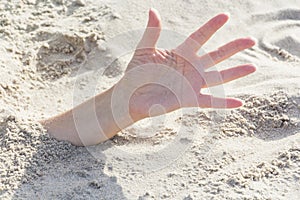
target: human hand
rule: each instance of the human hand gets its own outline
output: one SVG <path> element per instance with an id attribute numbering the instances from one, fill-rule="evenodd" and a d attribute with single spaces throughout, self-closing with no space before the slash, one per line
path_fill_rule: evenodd
<path id="1" fill-rule="evenodd" d="M 161 21 L 158 12 L 152 8 L 149 12 L 149 19 L 148 24 L 143 36 L 136 49 L 132 59 L 129 64 L 124 76 L 117 85 L 121 89 L 123 94 L 128 94 L 124 100 L 121 96 L 120 101 L 126 101 L 128 98 L 128 105 L 123 105 L 129 107 L 129 111 L 132 118 L 137 121 L 146 117 L 159 115 L 170 112 L 183 107 L 220 108 L 236 108 L 242 106 L 241 100 L 230 98 L 220 98 L 201 93 L 202 88 L 219 85 L 234 80 L 252 73 L 256 70 L 254 66 L 250 64 L 243 65 L 231 68 L 221 71 L 207 71 L 207 69 L 241 51 L 251 47 L 256 44 L 252 38 L 244 38 L 235 40 L 213 51 L 201 56 L 197 55 L 198 51 L 209 38 L 221 27 L 226 23 L 229 17 L 225 14 L 220 14 L 213 18 L 192 34 L 181 44 L 172 50 L 159 49 L 155 47 L 157 41 L 160 35 L 161 27 Z"/>
<path id="2" fill-rule="evenodd" d="M 94 145 L 104 141 L 114 136 L 122 129 L 127 127 L 135 122 L 147 117 L 160 115 L 185 107 L 218 108 L 237 108 L 243 104 L 240 100 L 229 98 L 218 98 L 211 95 L 203 94 L 202 89 L 208 87 L 225 83 L 247 75 L 255 71 L 255 66 L 247 64 L 221 71 L 207 71 L 207 69 L 241 51 L 254 45 L 256 43 L 250 38 L 239 39 L 229 43 L 212 52 L 198 57 L 197 52 L 202 46 L 219 28 L 223 26 L 228 19 L 228 15 L 220 14 L 212 19 L 192 34 L 180 45 L 174 49 L 170 50 L 164 50 L 156 48 L 155 45 L 159 37 L 161 29 L 161 24 L 158 12 L 153 9 L 149 11 L 149 21 L 145 32 L 122 79 L 118 83 L 108 90 L 86 101 L 70 110 L 40 122 L 55 139 L 68 141 L 75 145 L 82 146 Z"/>

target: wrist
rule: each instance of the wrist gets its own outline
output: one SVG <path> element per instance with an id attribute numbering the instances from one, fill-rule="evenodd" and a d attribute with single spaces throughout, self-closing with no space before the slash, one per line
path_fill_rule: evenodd
<path id="1" fill-rule="evenodd" d="M 127 127 L 138 121 L 139 121 L 147 117 L 141 112 L 139 110 L 135 100 L 135 94 L 130 91 L 128 87 L 126 87 L 126 84 L 118 82 L 118 83 L 111 88 L 107 91 L 109 100 L 109 104 L 111 109 L 112 117 L 117 125 L 122 129 Z"/>

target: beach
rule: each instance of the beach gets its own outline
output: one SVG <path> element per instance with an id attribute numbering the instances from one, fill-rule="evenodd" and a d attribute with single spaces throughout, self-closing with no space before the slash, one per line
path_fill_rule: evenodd
<path id="1" fill-rule="evenodd" d="M 235 1 L 229 2 L 200 0 L 166 1 L 109 0 L 3 0 L 0 4 L 0 192 L 0 199 L 135 199 L 139 200 L 158 199 L 300 199 L 300 9 L 298 0 L 249 1 Z M 246 63 L 253 63 L 257 68 L 256 72 L 246 77 L 220 86 L 206 89 L 213 95 L 239 98 L 245 103 L 242 108 L 225 110 L 219 109 L 186 108 L 166 115 L 143 120 L 121 131 L 117 136 L 99 145 L 88 147 L 76 147 L 67 142 L 57 141 L 49 135 L 38 121 L 57 115 L 110 88 L 121 79 L 147 23 L 149 7 L 157 9 L 161 16 L 163 29 L 157 48 L 174 48 L 190 34 L 215 15 L 225 12 L 230 14 L 230 21 L 204 45 L 199 53 L 208 52 L 232 40 L 242 37 L 253 37 L 258 42 L 255 46 L 242 52 L 219 64 L 215 68 L 224 69 Z"/>

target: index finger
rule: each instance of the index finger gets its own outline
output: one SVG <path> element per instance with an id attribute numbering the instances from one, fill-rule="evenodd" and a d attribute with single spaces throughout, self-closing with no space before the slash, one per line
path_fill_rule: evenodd
<path id="1" fill-rule="evenodd" d="M 177 49 L 185 51 L 188 50 L 188 51 L 197 52 L 203 45 L 205 43 L 209 40 L 209 38 L 227 22 L 229 18 L 228 14 L 223 13 L 216 16 L 210 20 L 197 30 L 188 37 L 182 44 L 177 47 Z"/>

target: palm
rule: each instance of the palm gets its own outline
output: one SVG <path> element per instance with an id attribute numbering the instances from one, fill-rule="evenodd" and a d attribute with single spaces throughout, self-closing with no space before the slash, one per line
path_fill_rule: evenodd
<path id="1" fill-rule="evenodd" d="M 243 65 L 222 71 L 213 71 L 207 72 L 206 69 L 226 59 L 236 53 L 254 45 L 254 41 L 248 38 L 235 40 L 221 47 L 217 50 L 201 56 L 197 56 L 197 52 L 201 47 L 220 27 L 224 25 L 228 18 L 226 14 L 221 14 L 212 19 L 207 23 L 195 32 L 185 41 L 173 50 L 160 50 L 155 47 L 161 29 L 159 16 L 154 10 L 150 10 L 148 26 L 141 41 L 138 46 L 132 59 L 129 64 L 124 77 L 128 81 L 125 85 L 126 90 L 132 90 L 131 105 L 132 112 L 137 113 L 143 117 L 151 115 L 158 115 L 175 110 L 182 107 L 203 107 L 226 108 L 233 108 L 241 106 L 241 102 L 239 100 L 227 98 L 226 99 L 218 98 L 208 95 L 201 94 L 201 88 L 217 85 L 242 77 L 255 71 L 255 67 L 251 65 Z M 155 109 L 154 105 L 159 105 L 165 110 Z"/>
<path id="2" fill-rule="evenodd" d="M 198 94 L 204 82 L 203 79 L 191 64 L 174 52 L 176 51 L 160 50 L 145 49 L 143 50 L 137 50 L 128 67 L 125 77 L 131 77 L 130 80 L 139 77 L 144 77 L 139 84 L 142 87 L 138 87 L 133 96 L 134 103 L 141 114 L 142 113 L 146 113 L 155 105 L 161 105 L 165 110 L 166 113 L 184 106 L 188 106 L 188 101 L 192 99 L 191 94 Z M 152 115 L 162 114 L 158 112 L 154 114 L 152 109 Z M 142 70 L 135 70 L 139 68 Z M 190 88 L 184 90 L 183 88 Z"/>

